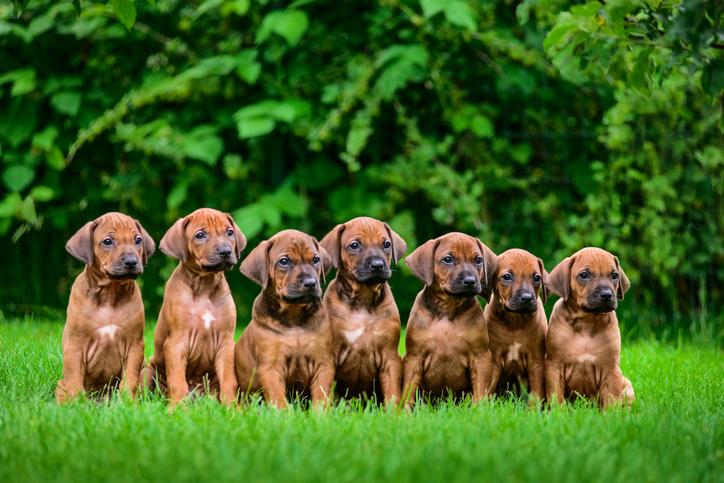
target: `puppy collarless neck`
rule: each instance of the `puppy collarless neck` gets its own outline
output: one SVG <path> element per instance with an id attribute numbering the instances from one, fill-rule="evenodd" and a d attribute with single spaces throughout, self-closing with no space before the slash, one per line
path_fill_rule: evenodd
<path id="1" fill-rule="evenodd" d="M 534 319 L 536 312 L 525 314 L 510 312 L 506 310 L 502 301 L 502 300 L 494 293 L 489 304 L 492 318 L 499 321 L 511 329 L 517 329 L 525 327 Z"/>
<path id="2" fill-rule="evenodd" d="M 192 290 L 194 296 L 207 295 L 216 292 L 225 280 L 224 272 L 206 272 L 199 268 L 190 265 L 182 261 L 178 266 L 179 273 L 183 278 L 185 282 Z"/>
<path id="3" fill-rule="evenodd" d="M 564 300 L 563 307 L 567 314 L 564 320 L 577 332 L 582 332 L 594 334 L 608 328 L 613 323 L 614 319 L 611 312 L 597 314 L 585 311 L 578 307 Z"/>
<path id="4" fill-rule="evenodd" d="M 84 289 L 89 300 L 95 300 L 98 306 L 115 306 L 125 303 L 128 298 L 134 295 L 137 288 L 135 279 L 115 280 L 111 279 L 103 272 L 101 268 L 94 266 L 86 266 L 84 271 L 85 285 Z"/>
<path id="5" fill-rule="evenodd" d="M 451 321 L 470 310 L 475 308 L 476 301 L 476 297 L 470 297 L 460 298 L 448 295 L 441 290 L 437 290 L 428 286 L 423 291 L 422 301 L 428 311 L 436 318 L 446 318 Z"/>
<path id="6" fill-rule="evenodd" d="M 340 300 L 348 304 L 353 309 L 357 309 L 364 308 L 369 309 L 379 305 L 386 299 L 389 288 L 387 282 L 373 285 L 369 285 L 361 284 L 355 280 L 351 274 L 347 273 L 339 273 L 335 280 L 333 289 Z"/>
<path id="7" fill-rule="evenodd" d="M 308 327 L 314 325 L 318 318 L 319 314 L 323 307 L 321 299 L 302 304 L 293 303 L 284 301 L 275 291 L 264 290 L 260 295 L 255 302 L 253 309 L 253 318 L 260 320 L 266 320 L 270 324 L 284 328 L 299 328 Z"/>

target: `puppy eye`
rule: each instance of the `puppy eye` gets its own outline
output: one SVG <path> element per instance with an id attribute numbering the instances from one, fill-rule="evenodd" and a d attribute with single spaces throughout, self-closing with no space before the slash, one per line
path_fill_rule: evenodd
<path id="1" fill-rule="evenodd" d="M 391 242 L 387 240 L 385 240 L 383 244 L 383 248 L 388 249 L 391 247 Z"/>
<path id="2" fill-rule="evenodd" d="M 355 250 L 356 250 L 360 248 L 360 244 L 359 243 L 355 241 L 356 242 L 352 242 L 349 246 L 350 249 Z"/>
<path id="3" fill-rule="evenodd" d="M 101 242 L 106 246 L 111 246 L 113 243 L 113 241 L 110 237 L 105 239 Z"/>
<path id="4" fill-rule="evenodd" d="M 319 256 L 315 256 L 313 259 L 313 262 L 315 265 L 319 264 L 319 263 L 321 260 Z"/>
<path id="5" fill-rule="evenodd" d="M 233 229 L 228 229 L 227 231 L 227 235 L 230 237 L 231 237 L 235 234 L 234 233 Z"/>
<path id="6" fill-rule="evenodd" d="M 535 283 L 539 283 L 541 280 L 541 276 L 536 274 L 533 278 L 533 279 Z"/>
<path id="7" fill-rule="evenodd" d="M 502 279 L 506 281 L 510 281 L 512 278 L 511 274 L 507 273 L 502 276 Z"/>
<path id="8" fill-rule="evenodd" d="M 279 264 L 283 266 L 287 266 L 290 264 L 290 260 L 287 258 L 285 257 L 279 260 Z"/>
<path id="9" fill-rule="evenodd" d="M 453 262 L 453 258 L 449 255 L 443 258 L 443 262 L 448 263 L 448 264 Z"/>
<path id="10" fill-rule="evenodd" d="M 142 238 L 139 236 L 138 235 L 135 239 L 135 243 L 136 245 L 140 245 L 142 242 Z"/>
<path id="11" fill-rule="evenodd" d="M 483 258 L 481 256 L 477 256 L 475 259 L 475 263 L 478 265 L 481 265 L 483 262 Z"/>
<path id="12" fill-rule="evenodd" d="M 198 232 L 195 236 L 196 239 L 200 240 L 204 238 L 205 236 L 204 232 Z"/>
<path id="13" fill-rule="evenodd" d="M 588 279 L 589 276 L 588 272 L 584 271 L 580 273 L 579 276 L 582 279 Z"/>
<path id="14" fill-rule="evenodd" d="M 614 280 L 618 279 L 619 275 L 617 272 L 613 272 L 612 275 L 612 279 Z"/>

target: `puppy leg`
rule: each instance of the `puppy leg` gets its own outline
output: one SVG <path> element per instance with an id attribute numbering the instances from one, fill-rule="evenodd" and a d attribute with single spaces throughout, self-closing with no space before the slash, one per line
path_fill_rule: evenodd
<path id="1" fill-rule="evenodd" d="M 127 357 L 124 363 L 122 379 L 120 387 L 121 392 L 130 391 L 132 398 L 135 398 L 139 384 L 139 378 L 144 359 L 144 342 L 140 341 L 138 344 L 134 344 L 130 349 Z"/>
<path id="2" fill-rule="evenodd" d="M 273 405 L 279 410 L 283 410 L 288 407 L 288 403 L 286 399 L 286 385 L 284 377 L 272 367 L 268 366 L 260 366 L 258 375 L 260 383 L 262 387 L 263 395 L 266 402 Z"/>
<path id="3" fill-rule="evenodd" d="M 490 393 L 491 395 L 496 393 L 499 382 L 501 371 L 502 373 L 502 366 L 499 360 L 493 360 L 492 364 L 491 379 L 491 384 Z"/>
<path id="4" fill-rule="evenodd" d="M 59 381 L 55 392 L 57 403 L 63 404 L 73 399 L 76 395 L 84 390 L 85 368 L 83 362 L 82 349 L 70 346 L 67 346 L 63 351 L 63 374 L 64 378 Z"/>
<path id="5" fill-rule="evenodd" d="M 316 373 L 312 379 L 310 386 L 311 386 L 310 390 L 313 404 L 315 408 L 322 408 L 326 406 L 332 395 L 332 387 L 334 382 L 335 370 L 333 364 L 329 363 L 321 363 Z"/>
<path id="6" fill-rule="evenodd" d="M 547 358 L 544 365 L 544 376 L 546 392 L 546 399 L 549 405 L 560 405 L 564 403 L 565 385 L 560 368 L 557 364 Z"/>
<path id="7" fill-rule="evenodd" d="M 415 356 L 406 353 L 403 359 L 403 379 L 402 388 L 403 392 L 402 396 L 405 401 L 408 408 L 411 408 L 417 396 L 417 392 L 420 386 L 424 369 L 423 366 L 423 358 Z"/>
<path id="8" fill-rule="evenodd" d="M 601 386 L 599 404 L 605 411 L 616 407 L 630 407 L 630 403 L 633 399 L 633 389 L 629 380 L 624 378 L 619 368 L 612 373 L 605 374 Z M 628 391 L 630 390 L 631 397 L 629 401 Z"/>
<path id="9" fill-rule="evenodd" d="M 164 354 L 166 366 L 166 378 L 168 389 L 168 394 L 170 401 L 170 407 L 173 408 L 188 395 L 188 384 L 186 379 L 187 357 L 187 351 L 182 343 L 172 341 L 168 338 L 164 344 Z"/>
<path id="10" fill-rule="evenodd" d="M 543 361 L 533 361 L 533 363 L 528 366 L 528 377 L 530 389 L 529 403 L 530 407 L 536 407 L 540 408 L 540 404 L 545 400 L 546 393 L 545 392 L 545 366 Z"/>
<path id="11" fill-rule="evenodd" d="M 473 389 L 473 403 L 477 404 L 485 398 L 489 396 L 489 392 L 492 384 L 492 376 L 493 366 L 492 355 L 488 349 L 470 360 L 470 376 Z"/>
<path id="12" fill-rule="evenodd" d="M 233 338 L 230 341 L 223 345 L 216 355 L 215 364 L 216 374 L 220 384 L 220 401 L 225 405 L 230 405 L 237 399 L 239 387 L 235 372 L 234 357 L 234 347 Z"/>
<path id="13" fill-rule="evenodd" d="M 383 354 L 383 360 L 379 375 L 380 382 L 384 398 L 386 404 L 399 404 L 401 397 L 402 371 L 402 360 L 396 348 Z"/>
<path id="14" fill-rule="evenodd" d="M 632 384 L 628 378 L 623 377 L 624 381 L 624 387 L 621 396 L 625 407 L 631 408 L 633 402 L 635 398 L 634 390 Z"/>

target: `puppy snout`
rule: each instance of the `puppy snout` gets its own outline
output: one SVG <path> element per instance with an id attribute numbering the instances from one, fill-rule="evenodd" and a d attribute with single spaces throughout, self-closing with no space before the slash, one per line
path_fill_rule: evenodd
<path id="1" fill-rule="evenodd" d="M 463 284 L 467 287 L 474 287 L 477 281 L 477 277 L 473 275 L 469 274 L 463 275 L 463 276 L 461 280 Z"/>
<path id="2" fill-rule="evenodd" d="M 609 288 L 602 288 L 599 292 L 599 296 L 601 300 L 606 301 L 610 301 L 613 297 L 613 290 Z"/>
<path id="3" fill-rule="evenodd" d="M 132 269 L 136 267 L 138 264 L 138 258 L 135 256 L 127 256 L 129 257 L 124 257 L 122 260 L 124 267 L 128 269 Z"/>
<path id="4" fill-rule="evenodd" d="M 301 286 L 305 289 L 310 289 L 316 287 L 318 281 L 317 278 L 307 276 L 300 281 Z"/>
<path id="5" fill-rule="evenodd" d="M 530 292 L 525 291 L 527 292 L 522 292 L 518 294 L 518 297 L 521 302 L 527 304 L 534 300 L 534 293 Z"/>
<path id="6" fill-rule="evenodd" d="M 369 263 L 371 270 L 376 271 L 380 271 L 384 269 L 385 267 L 385 261 L 381 259 L 372 259 Z"/>
<path id="7" fill-rule="evenodd" d="M 230 257 L 232 252 L 232 250 L 230 246 L 222 246 L 217 249 L 217 253 L 222 259 L 226 259 Z"/>

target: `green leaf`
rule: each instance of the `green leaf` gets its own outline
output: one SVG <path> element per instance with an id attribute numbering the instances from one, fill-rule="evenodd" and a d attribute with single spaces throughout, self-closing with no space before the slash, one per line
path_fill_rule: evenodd
<path id="1" fill-rule="evenodd" d="M 276 33 L 284 38 L 290 46 L 296 46 L 309 25 L 309 20 L 308 16 L 304 11 L 298 10 L 276 10 L 267 14 L 264 18 L 260 27 L 257 31 L 255 43 L 263 43 L 272 33 Z"/>
<path id="2" fill-rule="evenodd" d="M 312 3 L 316 1 L 317 0 L 295 0 L 286 7 L 288 11 L 289 10 L 296 9 L 307 5 Z"/>
<path id="3" fill-rule="evenodd" d="M 530 11 L 531 8 L 539 4 L 540 0 L 524 0 L 516 7 L 516 16 L 518 20 L 519 25 L 525 25 L 529 21 Z"/>
<path id="4" fill-rule="evenodd" d="M 37 223 L 37 217 L 34 200 L 32 196 L 27 196 L 21 203 L 20 211 L 21 217 L 30 223 Z"/>
<path id="5" fill-rule="evenodd" d="M 2 201 L 0 201 L 0 218 L 6 218 L 14 216 L 19 214 L 20 209 L 22 202 L 21 196 L 17 193 L 8 193 Z"/>
<path id="6" fill-rule="evenodd" d="M 181 206 L 181 205 L 185 200 L 187 196 L 188 190 L 188 184 L 185 182 L 180 182 L 175 185 L 171 190 L 166 200 L 167 207 L 170 209 L 175 209 Z"/>
<path id="7" fill-rule="evenodd" d="M 66 158 L 61 151 L 59 147 L 53 146 L 51 150 L 47 153 L 46 160 L 47 165 L 53 169 L 57 171 L 61 171 L 65 169 L 66 165 Z"/>
<path id="8" fill-rule="evenodd" d="M 43 185 L 39 185 L 33 187 L 30 191 L 30 196 L 39 202 L 46 202 L 51 200 L 55 198 L 55 191 L 51 188 L 47 186 Z"/>
<path id="9" fill-rule="evenodd" d="M 251 204 L 237 210 L 232 213 L 232 217 L 236 223 L 248 239 L 254 238 L 256 236 L 261 232 L 264 224 L 264 219 L 257 204 Z"/>
<path id="10" fill-rule="evenodd" d="M 8 140 L 12 147 L 17 147 L 23 143 L 30 135 L 34 130 L 37 124 L 37 103 L 26 96 L 17 98 L 10 102 L 6 102 L 4 106 L 0 103 L 0 134 Z"/>
<path id="11" fill-rule="evenodd" d="M 13 83 L 11 90 L 11 96 L 15 97 L 23 95 L 33 91 L 36 87 L 36 71 L 32 68 L 23 68 L 25 69 L 20 69 L 9 72 L 0 77 L 0 86 L 9 82 Z"/>
<path id="12" fill-rule="evenodd" d="M 112 7 L 114 12 L 118 17 L 122 24 L 130 31 L 135 22 L 137 13 L 133 0 L 111 0 Z"/>
<path id="13" fill-rule="evenodd" d="M 423 14 L 425 17 L 429 18 L 433 16 L 442 11 L 449 1 L 445 0 L 420 0 L 420 4 L 422 8 Z"/>
<path id="14" fill-rule="evenodd" d="M 608 0 L 603 8 L 607 15 L 609 21 L 616 22 L 623 22 L 627 14 L 633 14 L 640 8 L 642 8 L 646 5 L 643 0 Z"/>
<path id="15" fill-rule="evenodd" d="M 211 166 L 215 166 L 225 148 L 224 141 L 213 132 L 214 126 L 199 126 L 183 137 L 182 148 L 188 157 L 199 160 Z"/>
<path id="16" fill-rule="evenodd" d="M 544 41 L 543 44 L 544 49 L 547 50 L 554 46 L 570 31 L 574 29 L 579 28 L 575 25 L 570 24 L 557 27 L 550 32 Z"/>
<path id="17" fill-rule="evenodd" d="M 475 115 L 472 119 L 470 123 L 470 128 L 473 133 L 480 137 L 487 138 L 493 137 L 494 133 L 494 128 L 493 124 L 489 118 L 485 116 L 481 115 Z"/>
<path id="18" fill-rule="evenodd" d="M 467 3 L 461 0 L 454 1 L 445 6 L 443 12 L 446 19 L 457 26 L 465 28 L 471 31 L 477 31 L 478 27 L 475 13 Z"/>
<path id="19" fill-rule="evenodd" d="M 196 20 L 205 13 L 209 11 L 217 8 L 221 6 L 224 2 L 224 0 L 207 0 L 201 4 L 194 12 L 191 16 L 191 20 Z"/>
<path id="20" fill-rule="evenodd" d="M 704 92 L 712 96 L 718 96 L 720 92 L 724 89 L 724 61 L 714 59 L 704 66 L 701 76 L 701 85 Z"/>
<path id="21" fill-rule="evenodd" d="M 237 127 L 239 138 L 244 139 L 265 135 L 273 131 L 276 124 L 274 120 L 272 119 L 260 117 L 244 117 L 237 120 Z"/>
<path id="22" fill-rule="evenodd" d="M 595 1 L 591 1 L 584 5 L 576 5 L 571 7 L 570 11 L 574 16 L 588 18 L 596 15 L 602 6 L 601 2 Z"/>
<path id="23" fill-rule="evenodd" d="M 32 139 L 31 143 L 32 147 L 46 152 L 50 151 L 53 146 L 53 144 L 59 133 L 58 129 L 53 125 L 48 125 L 41 131 L 35 134 Z"/>
<path id="24" fill-rule="evenodd" d="M 35 171 L 29 167 L 24 165 L 15 165 L 8 168 L 3 172 L 2 179 L 4 184 L 8 190 L 15 192 L 21 192 L 31 184 L 35 177 Z"/>
<path id="25" fill-rule="evenodd" d="M 251 62 L 253 63 L 244 64 L 237 67 L 236 71 L 237 75 L 249 85 L 254 85 L 258 79 L 262 70 L 262 64 L 259 62 Z"/>
<path id="26" fill-rule="evenodd" d="M 644 95 L 649 96 L 651 95 L 651 85 L 652 81 L 649 72 L 649 58 L 654 49 L 653 47 L 648 47 L 643 49 L 637 57 L 630 75 L 630 81 L 632 86 Z"/>
<path id="27" fill-rule="evenodd" d="M 72 117 L 78 113 L 81 103 L 81 94 L 77 92 L 61 92 L 51 96 L 50 101 L 51 106 L 57 111 Z"/>

